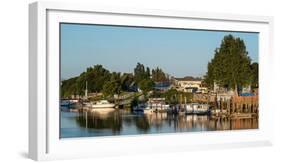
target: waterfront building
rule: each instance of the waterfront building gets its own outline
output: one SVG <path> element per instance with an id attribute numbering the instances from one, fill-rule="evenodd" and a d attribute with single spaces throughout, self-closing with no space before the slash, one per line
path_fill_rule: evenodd
<path id="1" fill-rule="evenodd" d="M 201 78 L 197 78 L 191 77 L 187 76 L 189 77 L 179 78 L 174 78 L 174 82 L 175 88 L 179 91 L 193 93 L 208 93 L 208 91 L 207 87 L 204 87 L 202 83 L 202 79 Z"/>

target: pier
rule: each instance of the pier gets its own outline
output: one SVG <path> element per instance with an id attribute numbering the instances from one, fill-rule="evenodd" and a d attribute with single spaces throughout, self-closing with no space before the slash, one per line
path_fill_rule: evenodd
<path id="1" fill-rule="evenodd" d="M 258 115 L 258 97 L 257 95 L 255 96 L 232 96 L 229 100 L 217 99 L 214 103 L 214 107 L 212 110 L 213 116 L 227 117 L 234 118 L 248 118 L 257 117 Z"/>

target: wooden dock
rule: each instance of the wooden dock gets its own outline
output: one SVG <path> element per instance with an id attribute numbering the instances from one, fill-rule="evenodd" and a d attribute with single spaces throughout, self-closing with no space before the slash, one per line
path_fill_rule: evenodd
<path id="1" fill-rule="evenodd" d="M 258 96 L 234 96 L 229 99 L 230 100 L 225 100 L 217 99 L 216 102 L 213 102 L 213 116 L 216 117 L 221 117 L 240 118 L 250 118 L 257 117 L 258 115 Z"/>

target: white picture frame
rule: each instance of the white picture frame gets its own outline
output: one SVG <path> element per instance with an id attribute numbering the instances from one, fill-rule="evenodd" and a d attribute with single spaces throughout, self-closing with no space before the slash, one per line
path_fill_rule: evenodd
<path id="1" fill-rule="evenodd" d="M 273 67 L 274 59 L 272 54 L 273 18 L 265 16 L 254 16 L 212 13 L 179 11 L 169 11 L 145 9 L 138 9 L 103 6 L 96 6 L 95 4 L 75 3 L 43 2 L 36 2 L 29 5 L 29 158 L 37 160 L 67 159 L 85 157 L 95 157 L 121 155 L 139 153 L 151 153 L 201 149 L 270 145 L 273 143 L 273 108 L 270 96 L 271 84 L 272 77 L 269 73 Z M 58 134 L 59 128 L 59 115 L 58 110 L 50 108 L 58 107 L 59 92 L 59 38 L 58 31 L 60 22 L 124 25 L 161 27 L 186 28 L 212 30 L 222 30 L 259 32 L 259 52 L 260 70 L 259 74 L 260 78 L 260 103 L 259 101 L 260 112 L 259 129 L 251 130 L 223 131 L 207 132 L 185 133 L 129 136 L 118 136 L 86 138 L 60 139 Z"/>

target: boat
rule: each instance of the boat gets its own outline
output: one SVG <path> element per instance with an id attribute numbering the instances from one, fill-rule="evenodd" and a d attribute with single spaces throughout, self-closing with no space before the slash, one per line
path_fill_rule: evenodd
<path id="1" fill-rule="evenodd" d="M 136 106 L 133 107 L 133 111 L 138 112 L 142 111 L 142 112 L 146 113 L 161 112 L 168 111 L 170 108 L 170 106 L 166 104 L 165 103 L 165 98 L 149 98 L 148 102 L 144 103 L 141 103 Z"/>
<path id="2" fill-rule="evenodd" d="M 167 111 L 168 110 L 170 106 L 166 104 L 162 104 L 152 103 L 148 103 L 147 108 L 146 106 L 147 111 L 149 109 L 151 109 L 155 111 Z"/>
<path id="3" fill-rule="evenodd" d="M 192 103 L 188 103 L 190 104 L 186 104 L 185 107 L 185 113 L 188 114 L 199 114 L 197 115 L 204 114 L 208 114 L 210 111 L 210 105 L 208 104 Z"/>
<path id="4" fill-rule="evenodd" d="M 146 105 L 145 103 L 140 103 L 142 104 L 138 104 L 138 105 L 133 107 L 133 111 L 136 112 L 143 112 L 147 106 Z"/>
<path id="5" fill-rule="evenodd" d="M 185 109 L 182 105 L 178 104 L 171 106 L 168 107 L 170 108 L 167 108 L 167 112 L 171 114 L 173 114 L 182 115 L 186 113 Z"/>
<path id="6" fill-rule="evenodd" d="M 60 106 L 65 107 L 70 107 L 78 103 L 79 101 L 75 99 L 71 99 L 69 100 L 61 100 L 60 102 Z"/>
<path id="7" fill-rule="evenodd" d="M 136 113 L 152 113 L 155 111 L 151 108 L 147 106 L 149 105 L 146 103 L 142 103 L 138 104 L 138 105 L 133 107 L 133 112 Z"/>
<path id="8" fill-rule="evenodd" d="M 71 104 L 70 103 L 69 100 L 61 100 L 60 105 L 60 106 L 67 107 Z"/>
<path id="9" fill-rule="evenodd" d="M 96 109 L 103 108 L 101 109 L 108 108 L 114 108 L 115 106 L 115 104 L 111 103 L 110 103 L 106 100 L 102 100 L 98 101 L 90 106 L 94 109 Z"/>
<path id="10" fill-rule="evenodd" d="M 169 105 L 160 105 L 154 104 L 144 103 L 140 103 L 142 104 L 138 104 L 138 105 L 133 107 L 133 111 L 136 112 L 151 113 L 156 112 L 160 112 L 168 109 L 169 107 Z"/>
<path id="11" fill-rule="evenodd" d="M 157 112 L 160 111 L 160 112 L 162 111 L 166 111 L 170 109 L 170 106 L 166 104 L 165 103 L 165 98 L 149 98 L 149 102 L 148 100 L 146 110 L 150 110 L 150 109 Z"/>
<path id="12" fill-rule="evenodd" d="M 88 108 L 92 107 L 93 103 L 88 101 L 83 101 L 82 104 L 83 107 L 87 107 Z"/>
<path id="13" fill-rule="evenodd" d="M 192 104 L 185 104 L 185 113 L 188 114 L 193 114 L 194 113 L 194 109 Z"/>

